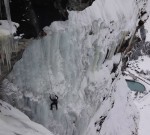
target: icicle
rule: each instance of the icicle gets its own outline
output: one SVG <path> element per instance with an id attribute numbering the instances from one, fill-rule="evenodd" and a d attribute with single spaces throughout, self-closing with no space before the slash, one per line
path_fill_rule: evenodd
<path id="1" fill-rule="evenodd" d="M 9 0 L 4 0 L 4 4 L 6 12 L 7 17 L 8 25 L 9 34 L 8 35 L 2 32 L 0 39 L 0 43 L 1 47 L 0 49 L 1 53 L 0 56 L 1 54 L 1 63 L 4 64 L 5 64 L 5 59 L 6 61 L 6 65 L 7 63 L 8 71 L 11 67 L 11 56 L 12 52 L 17 52 L 18 46 L 18 39 L 15 39 L 14 41 L 13 31 L 13 27 L 14 27 L 12 22 L 11 19 L 10 9 L 9 4 Z"/>
<path id="2" fill-rule="evenodd" d="M 5 10 L 6 10 L 7 18 L 10 28 L 10 34 L 12 35 L 13 34 L 12 30 L 12 26 L 11 17 L 9 4 L 9 0 L 4 0 Z"/>
<path id="3" fill-rule="evenodd" d="M 9 0 L 4 0 L 5 10 L 6 10 L 7 18 L 9 24 L 9 28 L 10 34 L 9 39 L 8 39 L 10 43 L 7 44 L 10 45 L 7 49 L 9 49 L 8 53 L 7 51 L 4 52 L 7 52 L 6 55 L 7 53 L 6 57 L 6 61 L 9 69 L 11 66 L 11 61 L 10 63 L 11 55 L 11 51 L 12 53 L 11 48 L 13 51 L 14 46 L 13 45 L 13 34 L 12 27 L 13 29 L 12 24 L 11 17 L 9 4 Z"/>
<path id="4" fill-rule="evenodd" d="M 10 63 L 11 58 L 11 54 L 12 50 L 10 44 L 9 36 L 7 35 L 3 35 L 5 36 L 1 36 L 1 57 L 3 65 L 4 63 L 4 59 L 6 59 L 6 64 L 7 62 L 8 70 L 11 66 L 11 61 Z"/>
<path id="5" fill-rule="evenodd" d="M 11 61 L 10 63 L 11 57 L 11 51 L 12 49 L 10 48 L 13 48 L 13 37 L 12 26 L 11 17 L 9 4 L 9 0 L 4 0 L 5 9 L 6 11 L 7 19 L 9 24 L 9 28 L 10 36 L 7 36 L 9 37 L 5 40 L 8 40 L 8 44 L 5 44 L 5 46 L 3 46 L 3 50 L 6 56 L 6 60 L 8 68 L 8 70 L 11 66 Z"/>
<path id="6" fill-rule="evenodd" d="M 2 17 L 2 1 L 0 1 L 0 20 Z"/>

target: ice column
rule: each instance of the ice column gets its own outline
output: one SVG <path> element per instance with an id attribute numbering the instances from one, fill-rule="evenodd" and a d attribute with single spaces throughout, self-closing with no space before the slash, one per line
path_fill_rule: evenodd
<path id="1" fill-rule="evenodd" d="M 8 24 L 7 28 L 3 30 L 0 30 L 0 44 L 1 48 L 0 46 L 1 63 L 5 64 L 4 63 L 5 58 L 6 59 L 6 63 L 9 70 L 11 66 L 11 55 L 13 51 L 17 49 L 18 44 L 14 42 L 13 37 L 13 32 L 14 34 L 13 27 L 14 27 L 12 22 L 11 19 L 10 9 L 9 4 L 9 0 L 4 0 L 4 4 L 6 12 Z M 3 25 L 7 25 L 6 22 L 4 22 L 5 24 Z"/>
<path id="2" fill-rule="evenodd" d="M 12 34 L 12 26 L 11 17 L 9 4 L 9 0 L 4 0 L 5 7 L 6 11 L 7 18 L 10 28 L 10 34 Z"/>

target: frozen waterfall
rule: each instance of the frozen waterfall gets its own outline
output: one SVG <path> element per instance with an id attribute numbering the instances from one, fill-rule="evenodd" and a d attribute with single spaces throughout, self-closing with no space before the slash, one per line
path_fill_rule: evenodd
<path id="1" fill-rule="evenodd" d="M 123 33 L 131 32 L 130 36 L 135 32 L 138 15 L 138 7 L 134 0 L 96 0 L 91 6 L 80 12 L 73 11 L 69 11 L 69 20 L 64 22 L 54 22 L 49 27 L 45 27 L 44 30 L 47 34 L 44 38 L 32 40 L 24 52 L 22 59 L 15 64 L 12 71 L 9 75 L 8 78 L 3 81 L 3 88 L 5 92 L 3 96 L 5 100 L 11 103 L 23 111 L 33 120 L 42 124 L 55 134 L 62 135 L 95 135 L 100 133 L 98 132 L 106 133 L 107 125 L 109 123 L 114 122 L 114 126 L 110 124 L 112 127 L 107 134 L 118 135 L 122 134 L 120 129 L 118 132 L 118 128 L 123 129 L 122 135 L 131 135 L 132 133 L 136 133 L 137 120 L 135 119 L 138 115 L 129 96 L 127 86 L 119 75 L 121 66 L 121 54 L 114 55 L 116 49 L 121 42 L 127 36 Z M 49 107 L 51 103 L 49 99 L 49 94 L 53 94 L 54 93 L 59 96 L 58 110 L 51 111 Z M 101 123 L 101 118 L 106 119 L 103 126 L 97 129 L 94 128 L 94 122 L 99 121 Z M 120 64 L 118 70 L 114 73 L 111 72 L 114 64 Z M 120 92 L 121 84 L 126 88 Z M 116 115 L 118 109 L 122 110 L 119 115 Z M 123 119 L 121 119 L 121 115 L 124 115 Z M 124 127 L 120 127 L 120 122 Z M 132 119 L 128 119 L 129 116 Z"/>

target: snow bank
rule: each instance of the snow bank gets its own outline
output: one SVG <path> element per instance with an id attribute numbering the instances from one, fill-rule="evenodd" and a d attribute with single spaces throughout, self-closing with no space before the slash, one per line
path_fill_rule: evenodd
<path id="1" fill-rule="evenodd" d="M 10 105 L 0 100 L 0 135 L 53 135 L 53 134 L 42 126 L 36 123 L 31 121 L 28 117 L 18 110 L 14 108 Z"/>
<path id="2" fill-rule="evenodd" d="M 150 94 L 147 95 L 139 100 L 137 100 L 135 99 L 134 103 L 135 103 L 137 107 L 140 114 L 140 119 L 138 133 L 140 135 L 149 135 L 150 130 L 149 126 L 150 116 L 149 117 L 150 111 Z M 150 86 L 149 87 L 150 89 Z"/>

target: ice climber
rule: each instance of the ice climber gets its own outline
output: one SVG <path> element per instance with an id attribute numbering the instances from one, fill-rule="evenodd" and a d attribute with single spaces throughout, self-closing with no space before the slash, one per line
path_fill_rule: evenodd
<path id="1" fill-rule="evenodd" d="M 49 97 L 52 102 L 51 104 L 51 108 L 49 109 L 53 110 L 53 106 L 57 107 L 56 108 L 57 111 L 58 107 L 57 105 L 58 103 L 58 96 L 56 95 L 52 96 L 50 95 Z"/>

